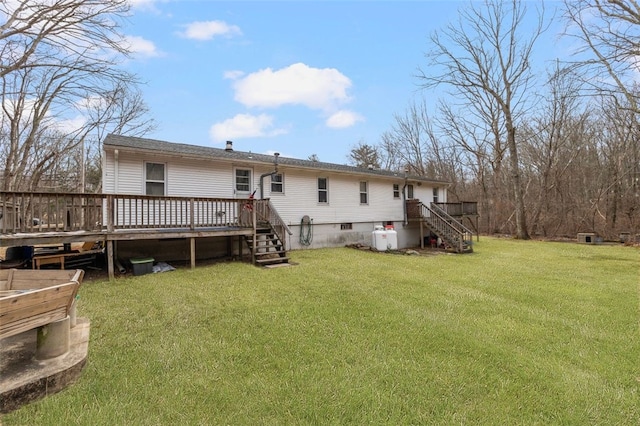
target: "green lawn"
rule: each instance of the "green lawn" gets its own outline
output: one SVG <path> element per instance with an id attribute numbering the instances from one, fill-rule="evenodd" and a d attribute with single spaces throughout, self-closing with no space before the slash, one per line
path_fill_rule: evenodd
<path id="1" fill-rule="evenodd" d="M 1 418 L 5 425 L 63 425 L 372 424 L 563 424 L 640 425 L 640 251 L 636 248 L 482 238 L 470 255 L 407 256 L 375 253 L 344 248 L 292 252 L 295 267 L 268 270 L 241 263 L 229 263 L 107 282 L 84 283 L 78 313 L 91 319 L 90 359 L 79 381 L 66 390 Z"/>

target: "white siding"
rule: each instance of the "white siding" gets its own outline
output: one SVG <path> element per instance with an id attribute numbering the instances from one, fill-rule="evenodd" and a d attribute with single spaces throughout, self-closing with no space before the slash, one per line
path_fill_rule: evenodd
<path id="1" fill-rule="evenodd" d="M 260 176 L 265 174 L 263 192 L 264 198 L 269 198 L 282 218 L 291 228 L 294 234 L 289 238 L 290 248 L 306 248 L 300 244 L 300 221 L 305 214 L 313 220 L 313 242 L 310 247 L 329 247 L 355 243 L 371 244 L 371 236 L 375 225 L 381 225 L 389 221 L 393 222 L 398 233 L 398 244 L 400 248 L 419 245 L 419 231 L 413 226 L 403 227 L 404 215 L 403 197 L 393 198 L 393 185 L 397 184 L 401 192 L 405 183 L 403 177 L 356 176 L 342 173 L 279 167 L 278 172 L 284 175 L 284 194 L 271 193 L 270 178 L 267 174 L 275 171 L 272 165 L 256 165 L 162 155 L 133 153 L 120 150 L 117 164 L 112 150 L 105 152 L 103 172 L 103 193 L 143 194 L 145 190 L 144 175 L 144 162 L 166 163 L 166 192 L 169 196 L 234 198 L 234 167 L 248 168 L 252 170 L 252 191 L 256 189 L 256 198 L 260 197 Z M 433 187 L 425 182 L 414 182 L 414 197 L 427 204 L 433 201 Z M 318 203 L 317 180 L 320 176 L 328 179 L 328 203 Z M 360 181 L 366 181 L 368 185 L 368 204 L 360 204 Z M 445 202 L 447 197 L 446 187 L 439 189 L 439 201 Z M 351 224 L 351 229 L 341 229 L 341 224 Z"/>
<path id="2" fill-rule="evenodd" d="M 342 174 L 300 171 L 289 169 L 280 171 L 285 175 L 285 195 L 276 194 L 270 199 L 287 224 L 291 225 L 298 224 L 304 215 L 310 216 L 316 224 L 329 223 L 341 223 L 403 220 L 403 210 L 402 199 L 393 199 L 393 183 L 404 184 L 401 180 L 355 177 Z M 317 178 L 324 177 L 328 179 L 329 203 L 318 203 Z M 366 180 L 368 184 L 368 204 L 360 205 L 360 197 L 359 184 L 360 180 Z"/>

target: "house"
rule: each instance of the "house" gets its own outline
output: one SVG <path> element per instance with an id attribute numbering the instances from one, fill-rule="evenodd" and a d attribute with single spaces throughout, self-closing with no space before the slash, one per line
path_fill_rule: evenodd
<path id="1" fill-rule="evenodd" d="M 254 265 L 277 266 L 288 263 L 288 249 L 334 247 L 357 243 L 375 246 L 378 250 L 412 247 L 437 240 L 459 253 L 472 251 L 472 233 L 460 221 L 467 220 L 476 229 L 471 218 L 477 219 L 477 204 L 473 202 L 447 203 L 447 182 L 394 172 L 245 152 L 234 150 L 231 142 L 223 149 L 173 143 L 143 138 L 108 135 L 103 144 L 103 193 L 57 193 L 37 191 L 0 191 L 0 247 L 21 247 L 26 260 L 34 267 L 53 263 L 64 268 L 86 253 L 73 249 L 72 243 L 84 243 L 104 253 L 110 277 L 127 262 L 142 261 L 148 266 L 150 260 L 190 261 L 193 268 L 197 259 L 226 258 L 244 258 L 246 249 Z M 375 229 L 382 226 L 395 228 L 388 231 Z"/>
<path id="2" fill-rule="evenodd" d="M 408 219 L 406 201 L 416 199 L 427 205 L 433 202 L 443 203 L 447 201 L 447 182 L 389 171 L 290 158 L 255 153 L 236 150 L 230 142 L 222 149 L 110 134 L 103 143 L 103 193 L 108 194 L 135 194 L 139 195 L 246 199 L 252 196 L 256 199 L 268 199 L 289 229 L 286 244 L 290 249 L 336 247 L 354 243 L 371 244 L 373 231 L 376 225 L 393 226 L 397 234 L 397 248 L 415 247 L 421 244 L 424 232 L 422 224 Z M 120 243 L 119 251 L 128 250 L 131 255 L 140 254 Z M 146 254 L 151 255 L 152 247 L 148 247 Z"/>

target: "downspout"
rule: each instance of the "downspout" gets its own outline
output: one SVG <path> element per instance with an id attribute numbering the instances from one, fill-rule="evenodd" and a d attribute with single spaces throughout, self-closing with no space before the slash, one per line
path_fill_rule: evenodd
<path id="1" fill-rule="evenodd" d="M 114 153 L 114 194 L 118 194 L 119 173 L 119 150 L 115 148 Z"/>
<path id="2" fill-rule="evenodd" d="M 407 209 L 406 204 L 406 188 L 408 184 L 408 171 L 406 168 L 404 171 L 404 184 L 402 189 L 403 203 L 403 217 L 404 221 L 403 225 L 406 226 L 408 225 Z"/>
<path id="3" fill-rule="evenodd" d="M 272 176 L 278 173 L 278 157 L 280 154 L 276 152 L 274 155 L 275 159 L 274 160 L 275 170 L 261 175 L 259 179 L 260 191 L 260 199 L 264 199 L 264 195 L 263 182 L 264 178 L 268 176 Z"/>

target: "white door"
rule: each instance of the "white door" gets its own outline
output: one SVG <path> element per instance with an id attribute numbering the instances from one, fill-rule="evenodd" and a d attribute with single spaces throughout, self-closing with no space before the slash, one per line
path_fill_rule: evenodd
<path id="1" fill-rule="evenodd" d="M 234 194 L 235 198 L 247 198 L 251 195 L 252 189 L 252 169 L 242 168 L 234 168 Z"/>

